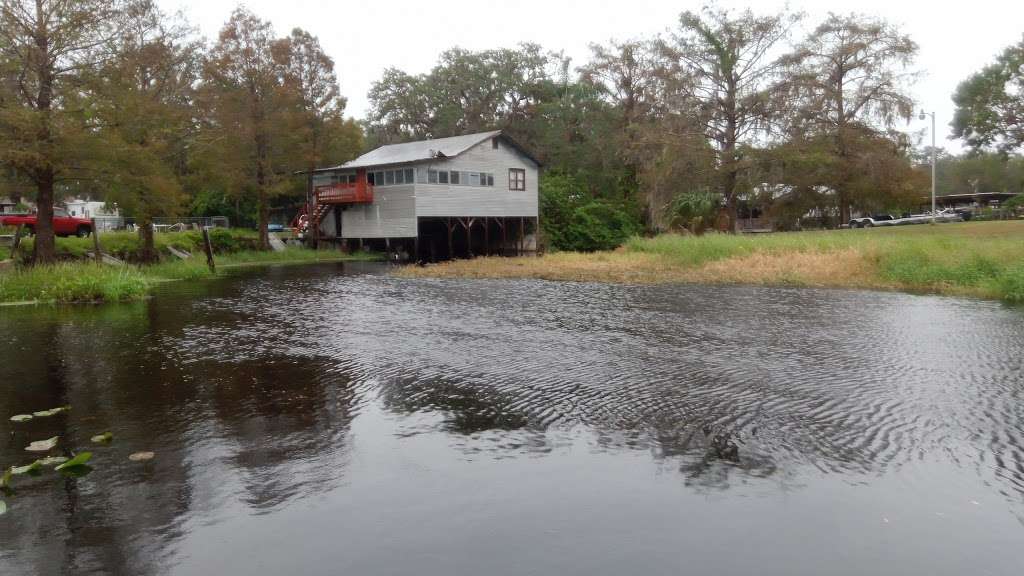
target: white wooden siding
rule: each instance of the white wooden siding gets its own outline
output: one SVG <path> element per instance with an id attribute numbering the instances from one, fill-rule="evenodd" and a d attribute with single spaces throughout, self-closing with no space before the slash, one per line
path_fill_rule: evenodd
<path id="1" fill-rule="evenodd" d="M 417 235 L 414 188 L 412 184 L 374 187 L 374 202 L 370 204 L 359 204 L 350 206 L 342 212 L 342 238 L 390 238 L 413 237 Z"/>
<path id="2" fill-rule="evenodd" d="M 499 141 L 499 149 L 493 149 L 491 140 L 487 140 L 451 159 L 434 161 L 417 165 L 417 175 L 415 187 L 415 214 L 420 217 L 457 216 L 536 217 L 538 213 L 538 166 L 504 141 Z M 494 177 L 494 187 L 441 184 L 430 184 L 426 182 L 426 173 L 428 169 L 492 173 Z M 526 191 L 509 191 L 507 171 L 511 168 L 520 168 L 526 170 Z"/>

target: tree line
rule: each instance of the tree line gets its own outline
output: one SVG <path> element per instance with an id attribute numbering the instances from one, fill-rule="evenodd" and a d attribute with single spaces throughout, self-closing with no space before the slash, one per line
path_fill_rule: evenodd
<path id="1" fill-rule="evenodd" d="M 454 48 L 441 54 L 435 67 L 421 75 L 390 68 L 371 86 L 367 119 L 348 120 L 333 63 L 316 38 L 300 28 L 279 36 L 268 23 L 241 6 L 232 13 L 216 38 L 206 41 L 179 15 L 163 13 L 153 0 L 0 0 L 0 194 L 35 198 L 40 210 L 35 260 L 49 262 L 55 253 L 49 219 L 60 195 L 86 194 L 113 202 L 138 220 L 152 250 L 152 218 L 182 214 L 231 216 L 237 223 L 258 225 L 263 245 L 272 210 L 295 211 L 304 201 L 305 183 L 294 172 L 340 163 L 381 144 L 499 129 L 531 150 L 545 165 L 540 204 L 548 243 L 558 249 L 595 249 L 613 247 L 631 234 L 683 228 L 698 232 L 710 226 L 734 230 L 744 216 L 769 215 L 784 228 L 813 215 L 826 227 L 847 221 L 851 211 L 912 210 L 928 191 L 928 174 L 910 136 L 898 129 L 915 114 L 910 90 L 916 78 L 917 45 L 894 24 L 871 16 L 831 14 L 814 24 L 799 12 L 728 11 L 713 4 L 683 13 L 664 35 L 591 45 L 590 58 L 580 64 L 536 44 L 477 51 Z M 1019 161 L 1012 156 L 1022 143 L 1024 41 L 959 86 L 954 131 L 972 150 L 960 158 L 940 157 L 940 186 L 1019 186 Z"/>
<path id="2" fill-rule="evenodd" d="M 314 167 L 329 159 L 348 159 L 362 149 L 362 131 L 354 121 L 344 119 L 345 98 L 341 96 L 332 61 L 315 37 L 300 28 L 278 37 L 270 24 L 241 6 L 232 13 L 215 40 L 207 44 L 181 16 L 163 12 L 153 0 L 0 0 L 0 142 L 0 193 L 34 198 L 38 207 L 34 260 L 42 264 L 54 260 L 53 207 L 59 195 L 86 194 L 119 204 L 122 211 L 135 216 L 143 234 L 146 255 L 154 257 L 151 221 L 156 217 L 193 213 L 256 215 L 262 246 L 268 245 L 267 224 L 274 199 L 301 196 L 302 183 L 292 176 L 294 171 Z"/>
<path id="3" fill-rule="evenodd" d="M 456 48 L 444 53 L 429 74 L 413 75 L 391 68 L 372 86 L 366 138 L 373 144 L 453 134 L 498 127 L 539 154 L 547 173 L 543 188 L 548 234 L 564 247 L 597 248 L 644 228 L 655 231 L 677 226 L 706 226 L 721 205 L 720 224 L 732 230 L 741 214 L 768 204 L 796 216 L 816 211 L 836 222 L 848 219 L 850 211 L 912 205 L 928 185 L 911 165 L 912 142 L 894 128 L 910 119 L 914 107 L 908 91 L 916 75 L 912 67 L 918 46 L 891 23 L 863 15 L 832 15 L 803 33 L 804 15 L 789 11 L 762 15 L 750 10 L 732 12 L 710 5 L 698 11 L 683 12 L 671 33 L 656 37 L 592 45 L 590 60 L 574 68 L 568 58 L 528 43 L 512 49 L 473 52 Z M 586 233 L 605 224 L 600 238 Z"/>

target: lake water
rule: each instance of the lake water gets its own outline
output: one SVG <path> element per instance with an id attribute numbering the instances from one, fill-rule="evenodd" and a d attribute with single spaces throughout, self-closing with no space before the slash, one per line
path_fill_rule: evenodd
<path id="1" fill-rule="evenodd" d="M 337 265 L 260 269 L 215 282 L 169 284 L 149 301 L 113 306 L 0 308 L 0 466 L 29 464 L 28 442 L 58 435 L 65 453 L 93 450 L 92 472 L 76 479 L 53 472 L 16 478 L 0 523 L 0 574 L 607 575 L 640 574 L 1020 574 L 1024 553 L 1024 312 L 990 302 L 858 291 L 688 286 L 639 287 L 530 281 L 446 281 L 393 279 L 378 265 Z M 7 417 L 68 404 L 71 412 L 18 424 Z M 108 447 L 90 444 L 89 437 L 109 430 L 116 438 Z M 128 460 L 137 451 L 156 452 L 149 463 Z"/>

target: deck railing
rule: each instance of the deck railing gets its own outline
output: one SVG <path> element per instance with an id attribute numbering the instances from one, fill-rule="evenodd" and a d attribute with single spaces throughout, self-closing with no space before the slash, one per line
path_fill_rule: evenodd
<path id="1" fill-rule="evenodd" d="M 365 183 L 337 183 L 333 184 L 320 186 L 316 188 L 317 203 L 324 204 L 365 203 L 373 203 L 373 186 Z"/>

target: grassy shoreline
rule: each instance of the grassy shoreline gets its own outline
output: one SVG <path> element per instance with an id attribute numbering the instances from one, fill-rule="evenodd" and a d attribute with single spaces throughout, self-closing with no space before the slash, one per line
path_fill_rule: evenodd
<path id="1" fill-rule="evenodd" d="M 183 236 L 161 235 L 158 250 L 164 255 L 163 262 L 149 266 L 123 265 L 103 265 L 84 258 L 86 245 L 91 250 L 91 239 L 58 239 L 58 252 L 64 260 L 53 265 L 33 267 L 18 265 L 9 261 L 0 270 L 0 305 L 118 302 L 136 300 L 147 296 L 157 284 L 179 280 L 198 280 L 223 276 L 222 271 L 241 267 L 302 264 L 329 262 L 379 260 L 379 255 L 368 253 L 345 254 L 333 251 L 318 251 L 292 246 L 282 252 L 267 252 L 248 249 L 251 244 L 249 232 L 237 231 L 221 237 L 219 246 L 223 253 L 216 254 L 217 275 L 210 271 L 202 254 L 195 251 L 194 239 Z M 120 257 L 129 259 L 138 247 L 133 235 L 113 234 L 100 236 L 104 241 L 104 252 L 110 250 Z M 193 251 L 193 257 L 183 261 L 169 255 L 168 245 Z"/>
<path id="2" fill-rule="evenodd" d="M 616 251 L 591 253 L 556 253 L 535 257 L 508 258 L 492 257 L 456 261 L 423 267 L 406 267 L 395 273 L 404 277 L 461 278 L 530 278 L 550 280 L 644 284 L 663 283 L 738 284 L 875 289 L 987 298 L 1016 303 L 1024 302 L 1024 221 L 998 221 L 851 230 L 749 235 L 707 235 L 700 237 L 672 235 L 633 239 Z"/>

